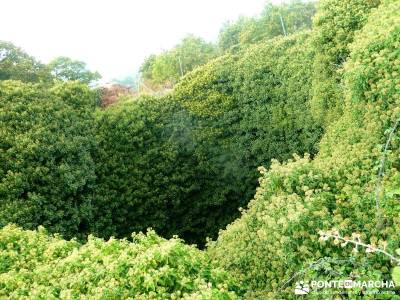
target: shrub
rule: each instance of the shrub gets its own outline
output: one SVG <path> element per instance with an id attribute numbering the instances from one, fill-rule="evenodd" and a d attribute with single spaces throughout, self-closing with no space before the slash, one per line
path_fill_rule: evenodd
<path id="1" fill-rule="evenodd" d="M 219 229 L 224 227 L 238 215 L 238 207 L 245 205 L 253 193 L 257 184 L 256 167 L 262 163 L 267 165 L 272 158 L 286 159 L 294 152 L 316 152 L 315 145 L 320 136 L 319 126 L 313 122 L 307 106 L 312 68 L 304 68 L 301 61 L 311 61 L 313 56 L 308 45 L 308 34 L 300 34 L 289 38 L 276 40 L 272 45 L 259 45 L 237 56 L 229 55 L 217 59 L 187 75 L 169 96 L 158 98 L 145 97 L 98 112 L 96 120 L 98 151 L 96 155 L 98 183 L 96 194 L 95 231 L 98 235 L 125 237 L 132 231 L 140 231 L 150 227 L 167 237 L 177 234 L 190 243 L 204 244 L 206 236 L 215 238 Z"/>
<path id="2" fill-rule="evenodd" d="M 35 228 L 39 225 L 45 226 L 53 232 L 58 232 L 68 237 L 87 233 L 90 225 L 91 205 L 89 194 L 94 184 L 95 176 L 94 163 L 91 157 L 95 144 L 92 128 L 93 122 L 93 113 L 97 96 L 87 87 L 74 83 L 57 85 L 48 90 L 39 85 L 27 84 L 11 81 L 2 81 L 0 85 L 0 222 L 2 226 L 12 221 L 26 228 Z"/>
<path id="3" fill-rule="evenodd" d="M 129 236 L 129 232 L 145 230 L 150 227 L 167 237 L 177 233 L 192 242 L 201 241 L 200 237 L 208 234 L 205 228 L 199 227 L 200 236 L 190 236 L 187 230 L 193 230 L 198 219 L 183 221 L 176 216 L 182 217 L 196 206 L 201 210 L 208 211 L 208 203 L 198 203 L 189 195 L 199 193 L 200 187 L 196 181 L 196 162 L 190 152 L 193 147 L 190 137 L 190 120 L 179 106 L 166 98 L 161 99 L 148 97 L 144 97 L 131 102 L 122 103 L 98 112 L 96 118 L 96 134 L 98 145 L 96 157 L 97 190 L 95 196 L 96 201 L 95 210 L 96 227 L 95 232 L 101 236 L 115 235 L 119 237 Z"/>
<path id="4" fill-rule="evenodd" d="M 286 159 L 294 152 L 315 152 L 320 133 L 319 127 L 312 121 L 307 104 L 309 93 L 311 67 L 304 68 L 300 61 L 307 61 L 310 67 L 313 55 L 308 43 L 308 33 L 276 40 L 268 45 L 257 45 L 238 55 L 227 55 L 187 75 L 171 95 L 160 98 L 145 97 L 113 106 L 106 110 L 94 110 L 98 94 L 77 83 L 69 83 L 48 88 L 40 85 L 26 85 L 14 82 L 3 82 L 1 120 L 4 124 L 0 171 L 1 219 L 2 225 L 13 222 L 30 229 L 42 225 L 69 238 L 75 236 L 83 237 L 91 232 L 103 237 L 127 237 L 132 233 L 152 228 L 165 237 L 177 234 L 190 243 L 204 244 L 207 236 L 215 238 L 219 229 L 224 227 L 238 215 L 238 208 L 246 204 L 254 192 L 257 182 L 256 167 L 261 164 L 268 165 L 272 158 Z"/>
<path id="5" fill-rule="evenodd" d="M 267 45 L 257 45 L 237 55 L 228 54 L 187 75 L 170 96 L 185 108 L 194 120 L 192 134 L 195 146 L 194 154 L 199 162 L 202 176 L 196 179 L 203 188 L 196 201 L 214 203 L 212 216 L 208 210 L 199 212 L 208 223 L 215 218 L 218 225 L 211 228 L 210 237 L 215 236 L 216 232 L 234 219 L 238 214 L 237 208 L 246 204 L 255 190 L 257 183 L 257 167 L 261 164 L 269 165 L 271 159 L 276 158 L 282 160 L 289 158 L 294 153 L 316 152 L 316 144 L 320 138 L 321 132 L 319 125 L 312 120 L 308 106 L 311 71 L 310 67 L 313 55 L 308 46 L 308 34 L 300 34 L 285 38 L 280 38 Z"/>
<path id="6" fill-rule="evenodd" d="M 343 109 L 343 103 L 342 78 L 341 71 L 343 64 L 347 59 L 350 52 L 349 45 L 354 41 L 354 34 L 357 30 L 361 29 L 366 22 L 369 13 L 371 9 L 379 5 L 380 0 L 325 0 L 319 2 L 317 13 L 314 18 L 313 33 L 313 44 L 316 53 L 314 62 L 313 81 L 313 94 L 311 105 L 314 113 L 319 119 L 327 124 L 336 119 L 341 113 Z"/>
<path id="7" fill-rule="evenodd" d="M 24 231 L 12 225 L 8 225 L 0 230 L 0 297 L 11 299 L 123 299 L 129 298 L 142 299 L 237 299 L 241 292 L 237 285 L 222 269 L 212 268 L 207 255 L 191 246 L 184 245 L 181 240 L 175 238 L 167 240 L 161 238 L 151 231 L 146 234 L 132 235 L 133 241 L 111 239 L 107 241 L 90 236 L 86 244 L 81 245 L 74 241 L 66 241 L 57 236 L 49 236 L 42 227 L 37 231 Z"/>

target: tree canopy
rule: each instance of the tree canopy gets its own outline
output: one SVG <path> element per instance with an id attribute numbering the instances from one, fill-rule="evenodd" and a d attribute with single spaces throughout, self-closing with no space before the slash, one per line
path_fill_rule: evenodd
<path id="1" fill-rule="evenodd" d="M 299 0 L 295 0 L 278 5 L 267 2 L 260 16 L 251 18 L 241 17 L 236 22 L 229 22 L 224 25 L 220 32 L 218 43 L 222 51 L 226 51 L 234 47 L 244 47 L 262 41 L 266 41 L 274 37 L 298 32 L 306 29 L 310 29 L 312 24 L 312 18 L 316 11 L 315 2 L 311 1 L 306 2 Z"/>
<path id="2" fill-rule="evenodd" d="M 97 72 L 92 72 L 86 68 L 86 63 L 66 57 L 57 57 L 48 64 L 41 63 L 33 57 L 28 55 L 25 51 L 9 42 L 0 41 L 0 80 L 18 80 L 29 83 L 39 83 L 37 82 L 52 84 L 54 80 L 65 81 L 79 81 L 86 84 L 92 83 L 100 79 L 101 75 Z"/>
<path id="3" fill-rule="evenodd" d="M 192 35 L 188 35 L 178 44 L 173 48 L 158 55 L 151 55 L 145 60 L 141 67 L 142 79 L 146 81 L 149 85 L 154 86 L 160 85 L 163 86 L 172 86 L 179 81 L 182 76 L 194 69 L 194 68 L 207 62 L 211 59 L 217 56 L 217 50 L 214 45 L 205 41 L 201 38 Z"/>
<path id="4" fill-rule="evenodd" d="M 86 63 L 81 61 L 71 59 L 67 57 L 62 56 L 54 59 L 48 65 L 49 70 L 54 77 L 59 80 L 64 81 L 79 81 L 83 83 L 89 84 L 100 79 L 101 75 L 97 72 L 89 71 L 86 67 Z"/>
<path id="5" fill-rule="evenodd" d="M 49 75 L 44 64 L 41 63 L 34 58 L 30 56 L 20 48 L 16 46 L 9 42 L 0 41 L 0 80 L 20 80 L 24 82 L 37 82 L 49 79 Z"/>

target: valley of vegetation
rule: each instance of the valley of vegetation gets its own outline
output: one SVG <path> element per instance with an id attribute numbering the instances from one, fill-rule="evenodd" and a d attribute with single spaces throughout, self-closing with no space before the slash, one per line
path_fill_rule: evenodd
<path id="1" fill-rule="evenodd" d="M 85 63 L 62 56 L 44 65 L 10 42 L 0 42 L 0 299 L 296 299 L 294 292 L 296 282 L 340 280 L 394 281 L 397 287 L 371 290 L 367 288 L 341 289 L 342 294 L 326 295 L 311 293 L 299 298 L 314 299 L 400 299 L 400 238 L 397 233 L 400 226 L 400 0 L 321 0 L 317 3 L 296 1 L 280 5 L 268 4 L 258 18 L 241 18 L 224 26 L 215 45 L 192 35 L 186 37 L 174 48 L 147 58 L 141 67 L 142 81 L 150 89 L 161 93 L 122 97 L 118 102 L 106 107 L 101 106 L 101 90 L 92 85 L 101 75 L 87 70 Z"/>

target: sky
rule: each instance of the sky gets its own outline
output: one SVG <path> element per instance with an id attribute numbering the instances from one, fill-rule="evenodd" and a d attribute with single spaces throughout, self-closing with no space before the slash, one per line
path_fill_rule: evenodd
<path id="1" fill-rule="evenodd" d="M 99 71 L 105 81 L 135 74 L 145 57 L 153 53 L 157 53 L 175 46 L 187 33 L 192 33 L 203 38 L 208 41 L 215 41 L 222 25 L 225 21 L 234 20 L 241 15 L 252 16 L 259 14 L 265 4 L 265 0 L 34 0 L 0 0 L 0 40 L 8 41 L 22 48 L 29 54 L 46 63 L 58 56 L 66 56 L 86 62 L 89 69 Z"/>

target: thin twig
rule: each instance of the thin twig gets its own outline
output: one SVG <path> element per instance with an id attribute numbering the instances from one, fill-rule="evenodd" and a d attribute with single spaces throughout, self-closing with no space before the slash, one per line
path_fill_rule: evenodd
<path id="1" fill-rule="evenodd" d="M 325 232 L 319 234 L 325 238 L 323 239 L 332 238 L 337 239 L 345 242 L 346 244 L 349 243 L 366 248 L 371 250 L 371 252 L 376 252 L 381 253 L 388 257 L 392 260 L 399 264 L 400 264 L 400 259 L 396 257 L 384 250 L 364 243 L 359 240 L 358 241 L 350 239 L 347 239 L 337 234 L 332 234 Z"/>

